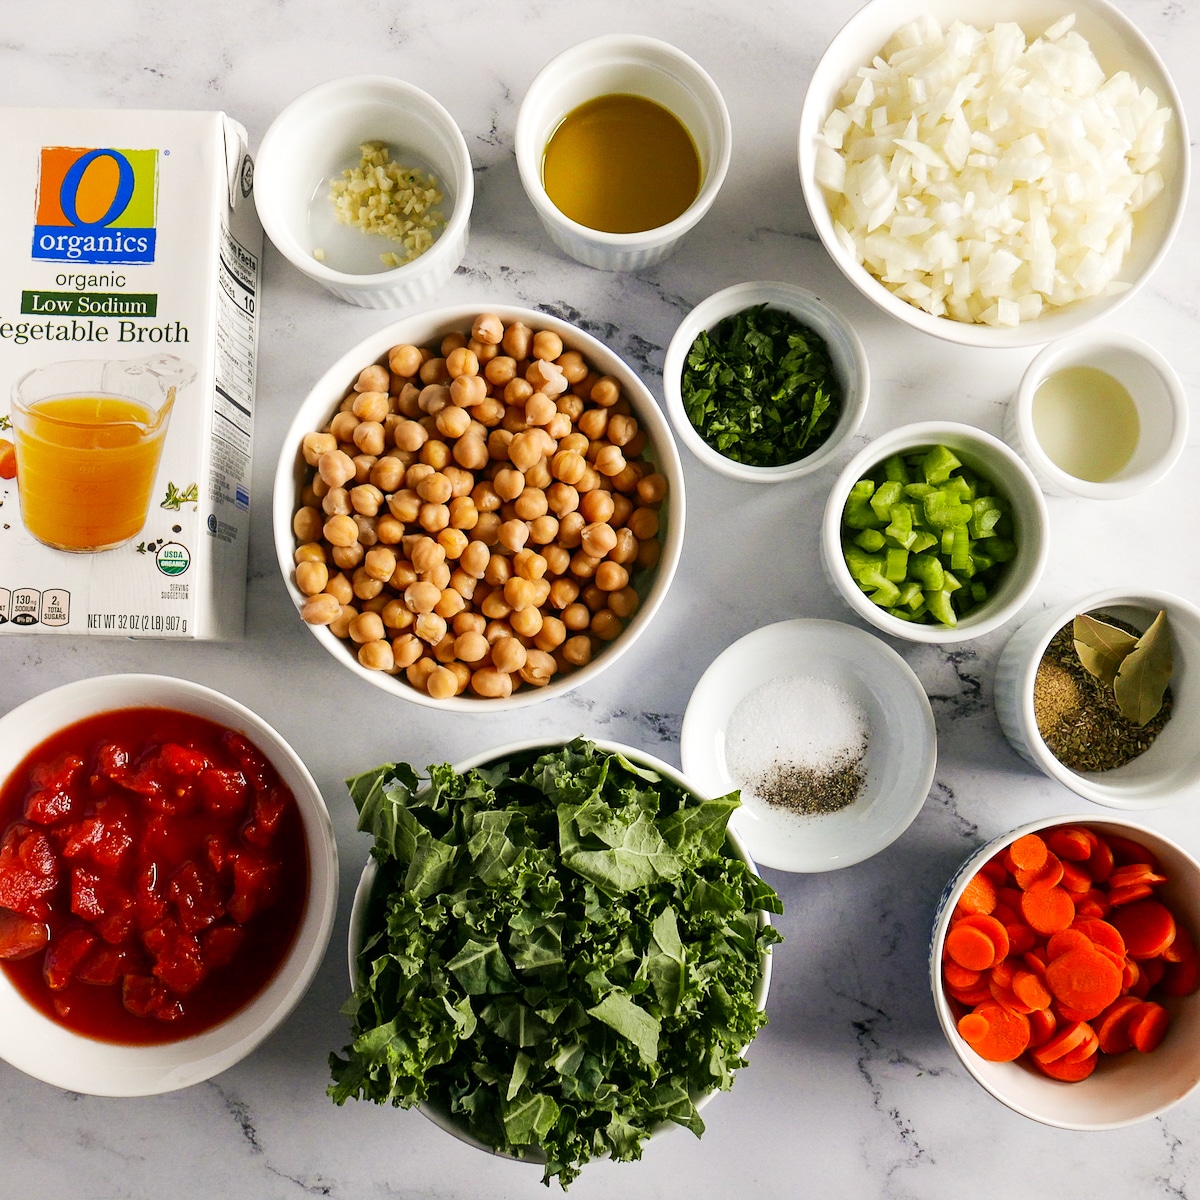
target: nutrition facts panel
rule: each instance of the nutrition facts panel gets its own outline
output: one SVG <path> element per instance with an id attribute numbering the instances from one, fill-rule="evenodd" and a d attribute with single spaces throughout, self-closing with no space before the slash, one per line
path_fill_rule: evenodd
<path id="1" fill-rule="evenodd" d="M 240 244 L 226 227 L 222 227 L 220 246 L 219 298 L 217 317 L 217 347 L 214 433 L 249 459 L 253 418 L 254 370 L 259 272 L 259 258 Z"/>

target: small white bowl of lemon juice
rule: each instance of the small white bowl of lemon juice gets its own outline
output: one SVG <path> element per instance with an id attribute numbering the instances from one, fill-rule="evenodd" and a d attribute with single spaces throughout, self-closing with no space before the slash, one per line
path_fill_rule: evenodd
<path id="1" fill-rule="evenodd" d="M 1163 477 L 1177 461 L 1187 439 L 1188 403 L 1177 373 L 1159 352 L 1136 337 L 1114 332 L 1085 333 L 1056 342 L 1042 350 L 1028 367 L 1005 417 L 1005 437 L 1023 458 L 1047 494 L 1099 499 L 1123 499 L 1137 494 Z"/>

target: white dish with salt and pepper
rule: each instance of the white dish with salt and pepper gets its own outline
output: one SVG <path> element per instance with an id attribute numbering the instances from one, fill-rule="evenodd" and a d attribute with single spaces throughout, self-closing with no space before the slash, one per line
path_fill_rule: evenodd
<path id="1" fill-rule="evenodd" d="M 932 782 L 936 760 L 936 736 L 930 703 L 916 675 L 895 650 L 862 629 L 829 620 L 794 619 L 762 627 L 731 645 L 708 667 L 693 691 L 682 725 L 680 750 L 684 773 L 702 790 L 714 796 L 740 789 L 742 802 L 731 823 L 758 864 L 792 872 L 821 872 L 853 865 L 883 850 L 904 832 L 922 806 Z"/>

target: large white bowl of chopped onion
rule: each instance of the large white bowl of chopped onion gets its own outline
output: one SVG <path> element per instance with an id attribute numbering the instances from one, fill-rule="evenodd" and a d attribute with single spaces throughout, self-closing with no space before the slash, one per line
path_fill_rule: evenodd
<path id="1" fill-rule="evenodd" d="M 1130 298 L 1160 263 L 1183 217 L 1189 174 L 1188 135 L 1181 99 L 1157 53 L 1131 21 L 1105 0 L 871 0 L 835 36 L 814 72 L 800 116 L 799 167 L 804 196 L 817 233 L 840 269 L 873 303 L 916 329 L 963 345 L 1013 347 L 1047 343 L 1081 328 Z"/>

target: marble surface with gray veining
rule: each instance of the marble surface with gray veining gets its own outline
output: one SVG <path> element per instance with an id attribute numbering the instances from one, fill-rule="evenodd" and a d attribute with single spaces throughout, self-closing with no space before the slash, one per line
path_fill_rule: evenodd
<path id="1" fill-rule="evenodd" d="M 682 314 L 711 291 L 742 280 L 771 277 L 805 284 L 845 311 L 862 335 L 873 373 L 869 412 L 854 445 L 816 477 L 768 488 L 724 481 L 684 454 L 689 527 L 677 582 L 637 649 L 590 686 L 523 714 L 466 717 L 409 706 L 341 672 L 295 617 L 275 563 L 267 505 L 274 467 L 293 409 L 328 364 L 390 317 L 335 302 L 266 249 L 245 642 L 197 645 L 25 636 L 0 638 L 0 712 L 62 682 L 113 671 L 174 672 L 222 690 L 264 715 L 301 754 L 326 794 L 342 855 L 341 903 L 332 945 L 315 983 L 292 1017 L 248 1059 L 209 1082 L 159 1098 L 112 1100 L 65 1093 L 0 1064 L 0 1197 L 279 1200 L 296 1197 L 504 1200 L 542 1195 L 537 1168 L 492 1159 L 454 1141 L 418 1114 L 352 1103 L 339 1110 L 325 1096 L 327 1053 L 345 1042 L 345 934 L 352 890 L 368 849 L 340 780 L 381 760 L 446 761 L 529 734 L 608 736 L 677 762 L 681 715 L 706 664 L 742 633 L 794 615 L 852 620 L 817 568 L 819 518 L 835 472 L 868 438 L 914 418 L 960 418 L 999 434 L 1002 411 L 1034 351 L 981 352 L 932 341 L 893 322 L 858 297 L 825 256 L 800 197 L 796 168 L 798 110 L 815 61 L 856 1 L 612 0 L 333 4 L 319 0 L 219 0 L 183 5 L 157 0 L 0 4 L 0 103 L 224 109 L 245 124 L 255 147 L 275 113 L 306 87 L 343 74 L 378 71 L 407 79 L 437 96 L 463 127 L 476 169 L 476 202 L 468 256 L 438 302 L 528 304 L 576 321 L 614 346 L 659 394 L 664 349 Z M 570 1191 L 577 1200 L 813 1196 L 823 1200 L 1200 1197 L 1200 1095 L 1135 1128 L 1091 1135 L 1050 1129 L 1015 1114 L 986 1095 L 959 1064 L 936 1024 L 925 969 L 929 927 L 941 885 L 975 845 L 1031 817 L 1096 809 L 1032 770 L 1005 743 L 990 705 L 994 663 L 1009 630 L 943 650 L 896 643 L 931 695 L 939 739 L 937 776 L 923 810 L 905 834 L 879 857 L 837 873 L 804 876 L 765 872 L 787 903 L 764 1029 L 735 1088 L 708 1107 L 703 1141 L 678 1131 L 652 1145 L 639 1165 L 592 1164 Z M 676 256 L 639 276 L 601 274 L 561 257 L 544 236 L 520 188 L 511 148 L 517 108 L 530 79 L 553 54 L 581 39 L 620 29 L 671 40 L 708 68 L 728 99 L 735 141 L 729 178 L 711 213 Z M 1200 591 L 1198 431 L 1177 470 L 1143 497 L 1107 505 L 1051 498 L 1052 560 L 1028 611 L 1111 585 L 1150 585 L 1196 598 Z M 1194 202 L 1174 250 L 1145 289 L 1108 322 L 1148 339 L 1172 359 L 1190 396 L 1200 387 L 1200 247 Z M 1192 0 L 1116 0 L 1146 33 L 1175 76 L 1193 125 L 1200 120 L 1200 6 Z M 1157 809 L 1144 822 L 1200 854 L 1200 815 Z M 0 280 L 0 310 L 14 304 Z"/>

